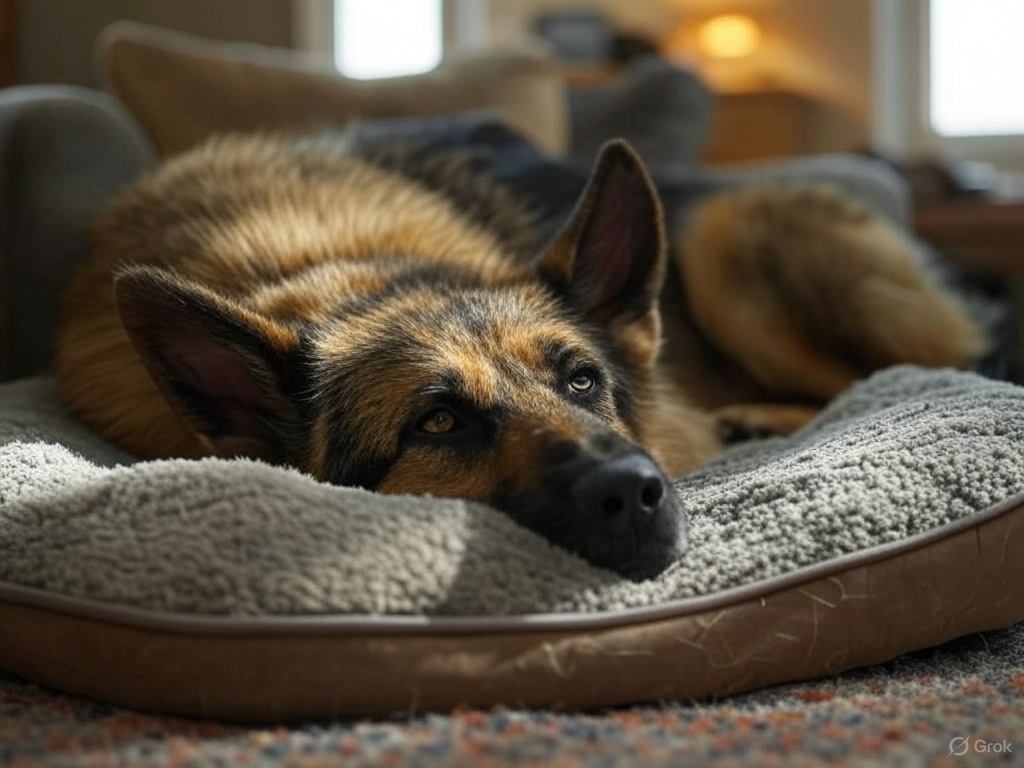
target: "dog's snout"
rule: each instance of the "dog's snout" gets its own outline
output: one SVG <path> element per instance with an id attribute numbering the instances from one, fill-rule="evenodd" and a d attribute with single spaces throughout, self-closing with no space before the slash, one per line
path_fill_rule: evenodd
<path id="1" fill-rule="evenodd" d="M 665 482 L 659 469 L 650 459 L 641 454 L 631 454 L 598 464 L 579 478 L 572 488 L 574 506 L 579 510 L 586 510 L 592 515 L 598 514 L 608 518 L 621 518 L 627 523 L 640 521 L 644 517 L 654 514 L 666 492 Z"/>
<path id="2" fill-rule="evenodd" d="M 540 484 L 525 493 L 505 493 L 493 502 L 522 524 L 600 567 L 610 569 L 634 581 L 640 581 L 657 576 L 680 558 L 687 548 L 686 516 L 674 487 L 657 462 L 639 446 L 613 433 L 599 433 L 580 441 L 552 441 L 546 446 L 541 458 L 543 469 Z"/>
<path id="3" fill-rule="evenodd" d="M 550 519 L 564 528 L 553 538 L 595 564 L 609 568 L 633 580 L 642 580 L 658 575 L 680 556 L 687 546 L 685 517 L 671 484 L 658 464 L 643 450 L 614 434 L 599 434 L 583 442 L 558 446 L 558 451 L 548 453 L 549 467 L 545 483 L 548 505 L 559 511 Z"/>

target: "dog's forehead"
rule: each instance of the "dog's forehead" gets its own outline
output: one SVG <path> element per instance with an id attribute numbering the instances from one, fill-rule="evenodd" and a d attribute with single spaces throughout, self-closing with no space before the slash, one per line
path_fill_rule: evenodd
<path id="1" fill-rule="evenodd" d="M 439 382 L 457 382 L 467 395 L 483 404 L 501 397 L 507 386 L 520 387 L 549 379 L 570 356 L 595 360 L 600 358 L 599 347 L 584 328 L 552 297 L 534 286 L 511 286 L 500 289 L 420 292 L 399 297 L 357 317 L 349 317 L 322 333 L 320 343 L 326 366 L 338 369 L 360 368 L 364 372 L 387 381 L 411 393 Z"/>
<path id="2" fill-rule="evenodd" d="M 589 346 L 587 331 L 572 319 L 562 308 L 545 297 L 527 292 L 495 291 L 466 296 L 453 296 L 439 306 L 437 311 L 425 317 L 426 322 L 411 324 L 410 329 L 416 341 L 426 348 L 442 349 L 446 352 L 460 350 L 497 359 L 517 359 L 541 368 L 548 364 L 548 352 L 552 347 Z"/>
<path id="3" fill-rule="evenodd" d="M 493 351 L 503 354 L 529 355 L 541 339 L 586 345 L 590 331 L 576 322 L 560 301 L 540 286 L 528 284 L 467 288 L 428 285 L 412 291 L 398 292 L 353 312 L 346 312 L 335 322 L 322 325 L 319 335 L 321 348 L 332 357 L 342 358 L 374 347 L 429 350 L 478 349 L 494 347 Z"/>

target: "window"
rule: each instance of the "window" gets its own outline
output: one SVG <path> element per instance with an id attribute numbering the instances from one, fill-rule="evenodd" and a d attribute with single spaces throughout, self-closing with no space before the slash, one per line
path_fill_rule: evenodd
<path id="1" fill-rule="evenodd" d="M 343 74 L 356 78 L 378 78 L 425 72 L 437 66 L 442 57 L 443 47 L 442 0 L 334 0 L 334 44 L 336 65 Z"/>
<path id="2" fill-rule="evenodd" d="M 1024 168 L 1024 50 L 1013 38 L 1024 22 L 1024 3 L 1019 0 L 873 0 L 875 59 L 873 136 L 876 147 L 897 157 L 907 158 L 936 153 L 950 160 L 971 160 L 993 163 L 1008 184 L 1012 173 L 1014 189 Z"/>
<path id="3" fill-rule="evenodd" d="M 1024 134 L 1024 47 L 1019 39 L 1024 26 L 1024 4 L 1019 0 L 931 0 L 929 11 L 929 119 L 932 127 L 942 136 L 983 136 Z"/>

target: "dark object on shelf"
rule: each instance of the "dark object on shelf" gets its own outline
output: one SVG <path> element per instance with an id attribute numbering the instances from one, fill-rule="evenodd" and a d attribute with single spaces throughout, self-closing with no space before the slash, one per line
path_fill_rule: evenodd
<path id="1" fill-rule="evenodd" d="M 613 47 L 613 36 L 610 25 L 602 14 L 596 11 L 581 10 L 552 12 L 539 15 L 534 22 L 534 29 L 537 34 L 551 44 L 558 59 L 563 62 L 578 65 L 606 64 L 612 61 Z"/>
<path id="2" fill-rule="evenodd" d="M 627 64 L 637 59 L 645 57 L 658 55 L 658 48 L 652 41 L 641 35 L 628 32 L 616 32 L 612 37 L 611 55 L 614 63 L 619 64 Z"/>
<path id="3" fill-rule="evenodd" d="M 658 48 L 652 41 L 640 34 L 614 30 L 604 15 L 597 11 L 580 10 L 550 12 L 536 16 L 534 23 L 534 31 L 551 45 L 557 58 L 563 63 L 576 66 L 613 65 L 627 64 L 636 59 L 657 54 Z"/>

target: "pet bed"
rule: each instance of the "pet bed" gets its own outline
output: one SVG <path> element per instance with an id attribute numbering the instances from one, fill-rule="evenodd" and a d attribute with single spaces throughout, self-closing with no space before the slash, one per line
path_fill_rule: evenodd
<path id="1" fill-rule="evenodd" d="M 445 499 L 389 497 L 321 484 L 298 473 L 245 460 L 133 462 L 64 413 L 51 378 L 37 378 L 0 386 L 0 667 L 56 687 L 145 710 L 248 721 L 281 721 L 495 705 L 570 708 L 725 695 L 881 661 L 967 633 L 1007 626 L 1024 619 L 1024 388 L 966 373 L 901 367 L 884 371 L 848 390 L 799 434 L 741 445 L 676 484 L 690 521 L 691 550 L 659 578 L 636 584 L 590 566 L 480 505 Z"/>

